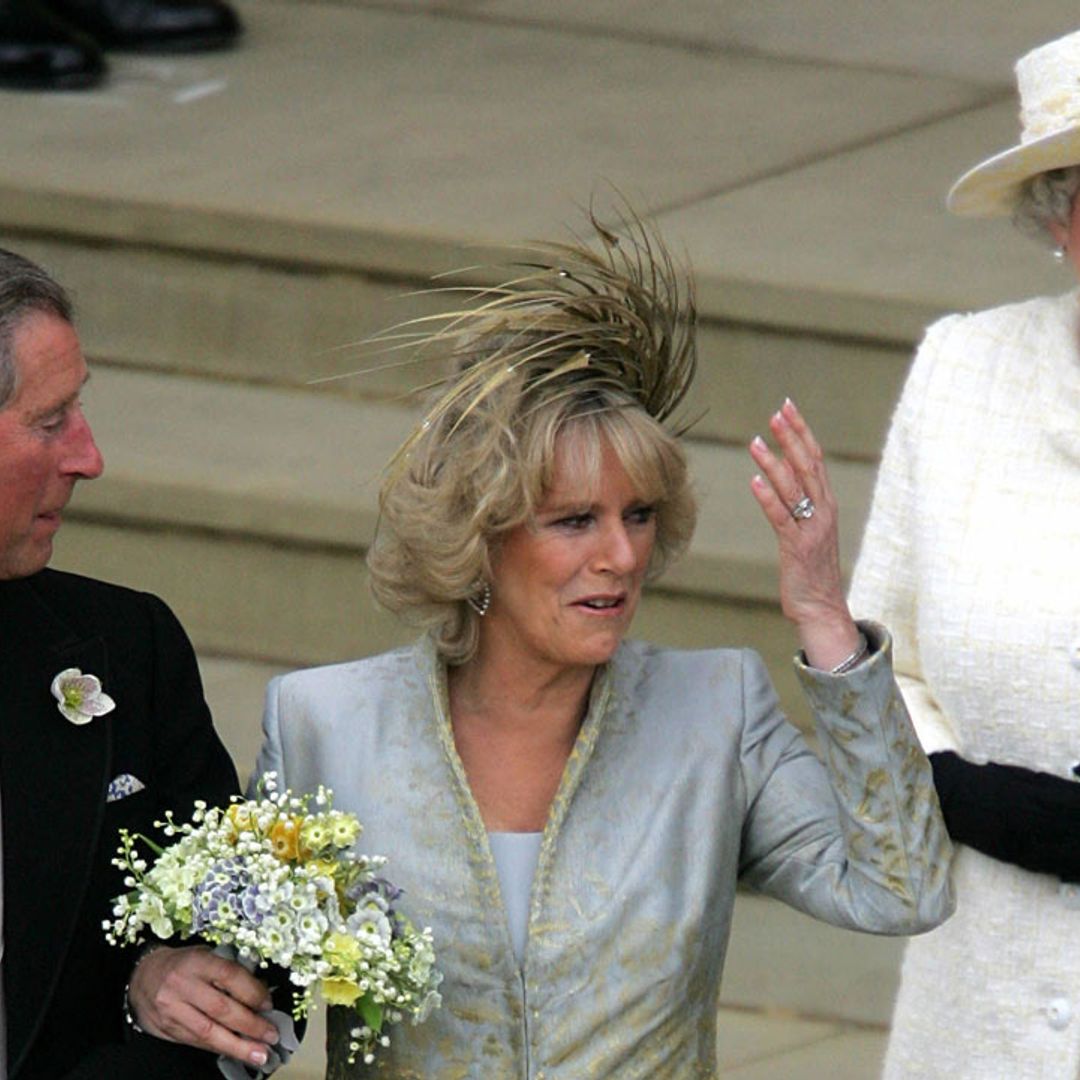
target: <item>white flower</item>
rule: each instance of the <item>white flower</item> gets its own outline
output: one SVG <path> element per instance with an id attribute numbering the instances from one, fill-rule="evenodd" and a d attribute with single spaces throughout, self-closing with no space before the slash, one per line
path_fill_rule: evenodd
<path id="1" fill-rule="evenodd" d="M 352 914 L 347 921 L 347 927 L 355 936 L 366 944 L 373 947 L 388 946 L 392 937 L 392 929 L 388 918 L 381 911 L 368 909 Z"/>
<path id="2" fill-rule="evenodd" d="M 77 667 L 63 670 L 55 677 L 51 685 L 51 692 L 57 700 L 60 713 L 70 722 L 77 725 L 86 724 L 95 717 L 102 716 L 112 711 L 115 707 L 115 702 L 107 695 L 102 692 L 100 679 L 91 674 L 84 675 Z"/>

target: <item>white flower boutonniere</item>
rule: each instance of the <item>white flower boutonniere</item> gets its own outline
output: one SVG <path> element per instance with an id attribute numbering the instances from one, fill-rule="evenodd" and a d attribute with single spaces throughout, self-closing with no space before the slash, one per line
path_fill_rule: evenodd
<path id="1" fill-rule="evenodd" d="M 57 700 L 60 713 L 73 724 L 82 725 L 96 717 L 105 715 L 115 709 L 115 702 L 102 691 L 100 679 L 91 674 L 84 675 L 77 667 L 63 670 L 55 677 L 51 685 L 51 692 Z"/>

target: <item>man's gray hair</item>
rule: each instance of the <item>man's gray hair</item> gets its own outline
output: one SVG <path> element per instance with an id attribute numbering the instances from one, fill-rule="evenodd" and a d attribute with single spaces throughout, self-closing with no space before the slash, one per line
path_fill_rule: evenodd
<path id="1" fill-rule="evenodd" d="M 1044 243 L 1057 246 L 1049 227 L 1056 225 L 1068 230 L 1072 215 L 1073 205 L 1080 188 L 1080 166 L 1070 166 L 1038 174 L 1024 183 L 1013 213 L 1013 223 L 1027 234 Z"/>
<path id="2" fill-rule="evenodd" d="M 12 341 L 16 327 L 28 315 L 35 312 L 53 315 L 69 323 L 73 322 L 73 308 L 70 298 L 64 288 L 42 268 L 28 259 L 0 247 L 0 409 L 5 408 L 16 392 L 17 374 L 12 347 Z"/>

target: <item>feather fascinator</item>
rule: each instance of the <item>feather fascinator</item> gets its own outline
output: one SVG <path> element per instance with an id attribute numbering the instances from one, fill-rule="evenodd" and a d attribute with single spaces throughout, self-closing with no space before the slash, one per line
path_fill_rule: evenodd
<path id="1" fill-rule="evenodd" d="M 577 237 L 569 243 L 536 243 L 526 248 L 516 275 L 496 286 L 452 287 L 440 291 L 465 296 L 466 304 L 455 310 L 410 321 L 389 330 L 378 339 L 396 349 L 411 349 L 416 362 L 432 357 L 451 361 L 452 373 L 421 388 L 434 392 L 434 401 L 421 424 L 399 450 L 391 465 L 402 465 L 417 441 L 433 429 L 455 428 L 511 384 L 520 407 L 551 403 L 566 395 L 584 401 L 594 389 L 598 401 L 615 395 L 641 408 L 677 436 L 691 425 L 674 417 L 690 387 L 696 368 L 696 312 L 691 280 L 677 266 L 653 227 L 628 209 L 619 216 L 617 233 L 589 213 L 595 246 Z"/>

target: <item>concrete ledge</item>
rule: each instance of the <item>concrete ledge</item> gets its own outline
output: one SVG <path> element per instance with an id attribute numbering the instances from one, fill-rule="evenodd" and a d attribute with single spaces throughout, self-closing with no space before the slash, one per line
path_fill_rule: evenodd
<path id="1" fill-rule="evenodd" d="M 399 359 L 364 347 L 364 339 L 392 324 L 446 309 L 448 298 L 430 293 L 430 280 L 382 280 L 354 270 L 276 265 L 126 244 L 99 247 L 75 241 L 23 237 L 0 232 L 0 246 L 12 246 L 49 267 L 76 295 L 83 346 L 94 359 L 126 367 L 296 388 L 370 400 L 398 400 L 430 376 L 430 368 L 391 365 Z M 759 294 L 749 290 L 747 314 L 761 322 L 736 322 L 739 306 L 728 289 L 712 289 L 726 314 L 702 316 L 699 333 L 699 371 L 694 407 L 704 413 L 694 430 L 695 438 L 745 444 L 787 394 L 802 404 L 828 450 L 844 456 L 875 460 L 910 359 L 912 342 L 875 340 L 798 327 L 808 292 L 784 297 L 765 286 Z"/>
<path id="2" fill-rule="evenodd" d="M 64 263 L 88 262 L 108 281 L 109 266 L 125 256 L 132 268 L 155 259 L 151 280 L 143 279 L 142 288 L 160 284 L 194 260 L 218 281 L 228 277 L 226 298 L 243 285 L 244 276 L 288 275 L 341 276 L 383 283 L 388 297 L 428 284 L 437 275 L 464 267 L 504 265 L 522 235 L 507 236 L 505 245 L 472 243 L 447 237 L 279 219 L 268 214 L 178 207 L 153 201 L 82 195 L 0 184 L 0 231 L 7 246 L 32 252 L 59 272 Z M 695 263 L 699 308 L 703 320 L 844 337 L 907 346 L 917 340 L 926 324 L 949 309 L 941 304 L 876 295 L 871 285 L 866 292 L 822 288 L 810 279 L 803 285 L 789 285 L 721 274 Z M 353 312 L 359 317 L 346 336 L 333 339 L 334 346 L 353 338 L 367 314 L 362 306 Z M 493 281 L 497 274 L 463 276 L 463 281 Z M 561 238 L 554 222 L 546 231 L 552 239 Z M 395 318 L 370 325 L 375 330 Z"/>
<path id="3" fill-rule="evenodd" d="M 731 14 L 699 3 L 634 13 L 595 3 L 552 22 L 519 4 L 484 4 L 477 18 L 463 19 L 439 5 L 390 3 L 349 6 L 238 1 L 249 29 L 243 47 L 227 53 L 156 61 L 118 56 L 110 83 L 89 95 L 6 95 L 4 155 L 0 163 L 0 229 L 27 239 L 61 239 L 103 252 L 116 245 L 270 268 L 422 280 L 453 267 L 489 261 L 489 246 L 554 235 L 580 223 L 591 196 L 610 203 L 610 183 L 675 226 L 687 219 L 687 248 L 702 281 L 702 311 L 708 318 L 889 341 L 910 340 L 937 310 L 932 296 L 891 291 L 882 303 L 878 268 L 838 290 L 827 275 L 757 273 L 743 247 L 798 249 L 806 217 L 802 198 L 775 200 L 751 221 L 763 233 L 746 246 L 725 211 L 747 191 L 790 176 L 801 193 L 813 166 L 864 152 L 969 116 L 995 96 L 980 79 L 848 64 L 842 56 L 774 56 L 730 47 Z M 651 33 L 658 23 L 694 32 L 696 47 Z M 936 236 L 935 218 L 922 213 L 913 234 L 919 241 Z M 643 35 L 625 34 L 629 23 L 641 23 Z"/>
<path id="4" fill-rule="evenodd" d="M 808 1019 L 828 1019 L 884 1028 L 890 1021 L 906 939 L 866 934 L 833 927 L 807 916 L 771 898 L 745 890 L 738 894 L 721 998 L 722 1006 L 752 1008 L 771 1006 Z"/>
<path id="5" fill-rule="evenodd" d="M 152 250 L 252 262 L 277 267 L 363 272 L 387 277 L 426 278 L 451 268 L 496 261 L 506 249 L 490 243 L 485 246 L 428 233 L 410 233 L 407 228 L 389 229 L 285 217 L 257 209 L 249 211 L 179 205 L 150 197 L 140 198 L 91 194 L 0 182 L 0 222 L 5 232 L 30 239 L 66 240 L 101 248 L 122 245 Z"/>

